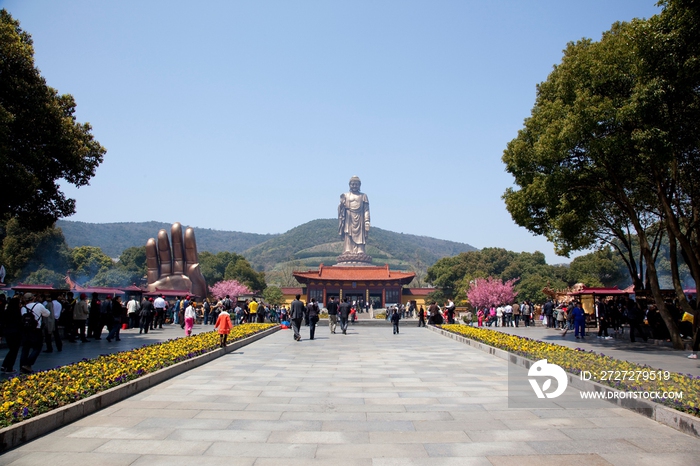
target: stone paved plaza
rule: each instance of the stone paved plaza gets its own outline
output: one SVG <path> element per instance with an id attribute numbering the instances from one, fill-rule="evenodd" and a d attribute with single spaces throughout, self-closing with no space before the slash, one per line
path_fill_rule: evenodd
<path id="1" fill-rule="evenodd" d="M 0 456 L 0 465 L 277 465 L 426 465 L 574 465 L 587 464 L 646 465 L 691 465 L 700 462 L 700 441 L 631 412 L 605 403 L 577 409 L 509 409 L 507 402 L 507 362 L 425 329 L 415 327 L 408 321 L 399 335 L 393 335 L 390 327 L 351 326 L 347 336 L 330 334 L 326 326 L 320 326 L 315 341 L 293 342 L 290 330 L 283 330 Z"/>

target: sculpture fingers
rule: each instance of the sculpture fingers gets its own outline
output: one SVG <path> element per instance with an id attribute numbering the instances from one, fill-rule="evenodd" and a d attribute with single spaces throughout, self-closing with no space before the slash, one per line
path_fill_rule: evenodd
<path id="1" fill-rule="evenodd" d="M 182 227 L 179 222 L 174 222 L 171 227 L 171 244 L 173 264 L 171 273 L 179 275 L 184 273 L 185 267 L 183 242 Z"/>
<path id="2" fill-rule="evenodd" d="M 160 277 L 160 271 L 158 261 L 158 249 L 154 238 L 150 238 L 146 244 L 146 252 L 147 274 L 147 282 L 149 285 L 156 282 Z"/>
<path id="3" fill-rule="evenodd" d="M 172 275 L 172 263 L 170 243 L 167 233 L 165 229 L 161 229 L 158 234 L 157 247 L 158 245 L 158 253 L 160 268 L 160 278 Z"/>
<path id="4" fill-rule="evenodd" d="M 191 293 L 196 296 L 203 298 L 207 296 L 207 287 L 205 278 L 202 274 L 198 264 L 192 264 L 188 266 L 187 273 L 188 278 L 190 279 L 192 284 L 191 289 Z"/>
<path id="5" fill-rule="evenodd" d="M 185 271 L 188 270 L 191 265 L 198 264 L 198 255 L 195 236 L 193 228 L 192 227 L 186 229 L 184 237 Z"/>

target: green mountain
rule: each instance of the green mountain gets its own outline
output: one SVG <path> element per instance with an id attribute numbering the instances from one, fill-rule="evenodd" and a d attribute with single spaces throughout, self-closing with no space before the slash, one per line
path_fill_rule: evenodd
<path id="1" fill-rule="evenodd" d="M 281 234 L 269 235 L 214 230 L 195 227 L 198 250 L 216 253 L 223 251 L 237 252 L 247 258 L 256 269 L 270 271 L 292 266 L 315 267 L 322 263 L 326 265 L 336 264 L 336 257 L 343 251 L 339 236 L 337 219 L 318 219 L 306 223 Z M 366 253 L 372 256 L 376 265 L 388 264 L 395 269 L 425 269 L 440 258 L 474 250 L 475 248 L 467 244 L 414 235 L 397 233 L 373 227 L 370 232 Z M 118 257 L 124 249 L 134 246 L 142 246 L 162 228 L 169 231 L 171 224 L 156 222 L 96 224 L 61 220 L 56 223 L 62 230 L 68 245 L 72 247 L 87 245 L 100 247 L 109 257 Z"/>
<path id="2" fill-rule="evenodd" d="M 320 263 L 331 265 L 336 264 L 336 258 L 342 251 L 342 245 L 338 232 L 338 223 L 336 219 L 317 219 L 296 227 L 283 234 L 274 237 L 245 251 L 244 255 L 258 268 L 266 270 L 283 267 L 288 261 L 314 268 Z M 414 235 L 398 233 L 373 227 L 370 232 L 366 252 L 373 257 L 373 262 L 377 265 L 389 264 L 393 269 L 408 269 L 414 267 L 425 268 L 441 258 L 475 250 L 475 248 L 467 244 Z"/>
<path id="3" fill-rule="evenodd" d="M 105 254 L 113 258 L 118 257 L 125 248 L 136 246 L 144 246 L 149 238 L 155 238 L 160 229 L 165 229 L 169 232 L 171 227 L 170 223 L 157 222 L 153 221 L 136 223 L 127 222 L 121 223 L 107 223 L 101 224 L 59 220 L 56 225 L 62 230 L 67 243 L 70 247 L 83 246 L 96 246 L 101 248 Z M 266 241 L 275 236 L 258 234 L 215 230 L 195 227 L 198 250 L 216 253 L 223 251 L 235 252 L 240 254 L 252 247 Z"/>

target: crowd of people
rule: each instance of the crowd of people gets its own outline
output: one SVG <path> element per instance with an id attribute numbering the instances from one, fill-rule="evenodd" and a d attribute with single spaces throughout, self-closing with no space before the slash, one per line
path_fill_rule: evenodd
<path id="1" fill-rule="evenodd" d="M 120 331 L 124 328 L 139 329 L 139 334 L 148 334 L 149 330 L 162 329 L 164 325 L 180 325 L 186 336 L 192 335 L 194 324 L 215 325 L 220 314 L 224 312 L 232 316 L 232 326 L 249 322 L 279 322 L 280 318 L 286 318 L 286 310 L 271 306 L 253 299 L 242 302 L 226 297 L 213 301 L 208 298 L 198 303 L 188 296 L 169 299 L 163 295 L 139 299 L 135 296 L 129 296 L 126 304 L 120 296 L 107 295 L 101 298 L 96 292 L 89 296 L 83 292 L 78 295 L 68 293 L 26 294 L 17 293 L 10 299 L 0 293 L 0 335 L 6 342 L 8 351 L 0 367 L 0 373 L 8 375 L 16 374 L 15 365 L 19 356 L 19 372 L 27 374 L 34 372 L 32 368 L 42 351 L 46 353 L 61 352 L 65 342 L 75 343 L 79 341 L 83 343 L 105 339 L 110 343 L 120 341 Z"/>

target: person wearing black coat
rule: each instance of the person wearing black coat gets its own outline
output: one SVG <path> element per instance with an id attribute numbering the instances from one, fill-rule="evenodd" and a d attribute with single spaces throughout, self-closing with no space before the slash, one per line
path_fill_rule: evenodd
<path id="1" fill-rule="evenodd" d="M 154 313 L 155 313 L 155 309 L 153 305 L 153 298 L 143 299 L 141 306 L 141 310 L 139 314 L 140 320 L 140 327 L 139 334 L 143 333 L 147 334 L 151 326 Z"/>
<path id="2" fill-rule="evenodd" d="M 394 308 L 391 317 L 391 321 L 393 325 L 393 333 L 398 335 L 399 331 L 399 322 L 401 317 L 399 313 L 396 308 Z"/>
<path id="3" fill-rule="evenodd" d="M 0 368 L 0 372 L 7 374 L 15 374 L 14 366 L 21 346 L 22 338 L 22 316 L 20 311 L 21 307 L 19 296 L 15 296 L 7 302 L 5 299 L 0 299 L 0 336 L 5 339 L 9 350 L 4 359 Z M 3 293 L 0 297 L 5 298 Z"/>
<path id="4" fill-rule="evenodd" d="M 90 303 L 88 321 L 88 338 L 93 338 L 97 340 L 101 339 L 100 335 L 103 327 L 103 323 L 101 317 L 100 311 L 101 307 L 101 303 L 98 297 L 98 293 L 93 293 Z"/>
<path id="5" fill-rule="evenodd" d="M 310 332 L 310 340 L 314 339 L 316 325 L 319 319 L 319 308 L 316 302 L 316 298 L 313 298 L 306 308 L 306 312 L 308 316 Z"/>
<path id="6" fill-rule="evenodd" d="M 297 341 L 301 341 L 301 336 L 299 331 L 305 312 L 305 308 L 304 304 L 300 300 L 300 296 L 301 295 L 297 294 L 292 302 L 290 306 L 290 318 L 294 334 L 294 339 Z"/>
<path id="7" fill-rule="evenodd" d="M 340 322 L 341 330 L 343 334 L 347 335 L 348 320 L 350 313 L 351 309 L 351 305 L 348 301 L 348 297 L 344 297 L 342 302 L 339 306 L 338 310 Z"/>

